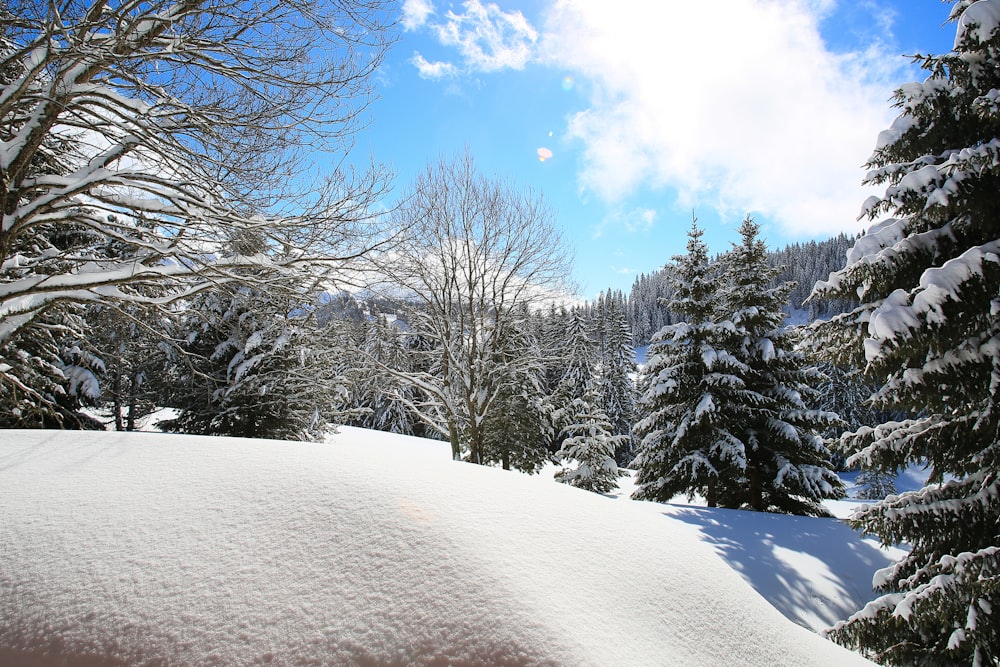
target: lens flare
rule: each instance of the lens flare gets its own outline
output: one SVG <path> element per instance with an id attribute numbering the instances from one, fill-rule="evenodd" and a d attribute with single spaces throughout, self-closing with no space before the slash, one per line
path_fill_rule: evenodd
<path id="1" fill-rule="evenodd" d="M 544 161 L 553 157 L 553 153 L 550 149 L 543 147 L 537 148 L 537 154 L 540 162 L 544 162 Z"/>
<path id="2" fill-rule="evenodd" d="M 569 92 L 573 89 L 574 85 L 574 81 L 572 76 L 566 76 L 563 80 L 561 86 L 564 92 Z"/>

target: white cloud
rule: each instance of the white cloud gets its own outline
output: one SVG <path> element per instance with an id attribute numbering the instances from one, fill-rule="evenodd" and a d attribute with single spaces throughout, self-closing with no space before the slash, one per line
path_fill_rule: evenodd
<path id="1" fill-rule="evenodd" d="M 405 0 L 402 4 L 402 18 L 401 23 L 405 31 L 413 31 L 423 26 L 434 12 L 433 6 L 430 0 Z"/>
<path id="2" fill-rule="evenodd" d="M 449 10 L 441 22 L 429 22 L 430 6 L 425 0 L 408 0 L 404 5 L 404 28 L 409 15 L 405 7 L 410 4 L 428 8 L 427 12 L 419 15 L 414 12 L 413 27 L 426 26 L 433 32 L 440 44 L 457 49 L 466 70 L 477 72 L 493 72 L 505 69 L 522 69 L 532 57 L 538 33 L 520 11 L 504 12 L 497 4 L 471 0 L 463 1 L 461 13 Z"/>
<path id="3" fill-rule="evenodd" d="M 417 69 L 420 77 L 435 80 L 445 78 L 449 78 L 456 75 L 457 69 L 452 63 L 440 61 L 431 62 L 418 52 L 414 52 L 414 54 L 410 61 Z"/>
<path id="4" fill-rule="evenodd" d="M 831 3 L 802 0 L 735 0 L 707 5 L 696 3 L 649 3 L 638 0 L 560 0 L 549 13 L 541 43 L 543 61 L 570 71 L 588 83 L 589 107 L 569 120 L 569 135 L 583 143 L 582 186 L 610 202 L 619 202 L 642 187 L 676 187 L 682 207 L 713 206 L 728 215 L 754 211 L 774 219 L 787 233 L 809 235 L 861 227 L 854 220 L 867 193 L 860 186 L 863 164 L 872 151 L 877 134 L 893 119 L 888 99 L 901 74 L 893 54 L 876 45 L 864 53 L 835 54 L 826 49 L 817 25 Z"/>

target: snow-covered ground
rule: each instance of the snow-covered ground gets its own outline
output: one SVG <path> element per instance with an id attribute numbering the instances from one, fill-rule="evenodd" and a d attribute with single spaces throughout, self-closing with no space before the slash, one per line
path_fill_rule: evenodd
<path id="1" fill-rule="evenodd" d="M 801 626 L 819 627 L 840 618 L 869 597 L 871 572 L 888 562 L 885 552 L 836 521 L 629 501 L 624 495 L 601 496 L 561 485 L 545 475 L 532 476 L 452 462 L 445 444 L 343 427 L 328 443 L 314 444 L 141 433 L 0 431 L 0 664 L 175 665 L 732 665 L 866 665 L 862 659 Z"/>

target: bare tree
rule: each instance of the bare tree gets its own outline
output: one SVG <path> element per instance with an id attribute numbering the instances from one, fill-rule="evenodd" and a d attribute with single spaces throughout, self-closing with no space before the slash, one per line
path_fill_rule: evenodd
<path id="1" fill-rule="evenodd" d="M 424 340 L 428 361 L 422 369 L 406 372 L 405 377 L 426 399 L 409 401 L 418 417 L 449 440 L 456 460 L 465 453 L 470 462 L 482 463 L 487 419 L 505 388 L 509 390 L 537 359 L 505 349 L 512 329 L 521 325 L 529 306 L 565 293 L 570 259 L 550 212 L 539 196 L 520 191 L 505 180 L 491 180 L 478 173 L 468 152 L 452 161 L 442 160 L 419 176 L 394 214 L 397 228 L 409 230 L 405 250 L 382 256 L 382 268 L 393 286 L 413 298 L 415 304 L 409 316 L 412 333 Z"/>
<path id="2" fill-rule="evenodd" d="M 55 0 L 9 0 L 0 7 L 0 395 L 5 385 L 23 395 L 33 390 L 16 369 L 13 346 L 41 325 L 51 328 L 56 305 L 87 302 L 167 303 L 224 282 L 254 280 L 260 283 L 298 271 L 298 284 L 317 279 L 379 243 L 372 206 L 387 189 L 387 175 L 378 167 L 358 173 L 340 167 L 319 175 L 308 162 L 310 155 L 345 156 L 364 119 L 373 74 L 387 47 L 386 0 Z"/>

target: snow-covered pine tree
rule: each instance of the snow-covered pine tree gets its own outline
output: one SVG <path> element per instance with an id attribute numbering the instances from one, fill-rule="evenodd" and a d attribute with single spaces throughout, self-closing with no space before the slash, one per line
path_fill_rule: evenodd
<path id="1" fill-rule="evenodd" d="M 33 329 L 19 332 L 11 339 L 0 344 L 0 428 L 101 428 L 101 424 L 80 411 L 83 405 L 96 405 L 100 396 L 99 378 L 105 369 L 101 359 L 87 343 L 87 326 L 79 306 L 68 305 L 50 311 L 39 317 Z"/>
<path id="2" fill-rule="evenodd" d="M 895 475 L 891 472 L 875 469 L 863 469 L 855 479 L 855 497 L 863 499 L 878 500 L 897 493 L 895 482 Z"/>
<path id="3" fill-rule="evenodd" d="M 576 307 L 571 310 L 566 318 L 559 347 L 559 362 L 562 373 L 549 399 L 551 406 L 552 429 L 556 437 L 555 444 L 558 448 L 562 448 L 562 440 L 565 436 L 565 429 L 573 419 L 573 402 L 582 397 L 594 381 L 594 373 L 597 363 L 598 342 L 592 336 L 590 324 L 584 315 L 583 309 Z"/>
<path id="4" fill-rule="evenodd" d="M 394 320 L 390 321 L 385 314 L 375 313 L 372 320 L 364 323 L 364 339 L 361 344 L 363 352 L 359 359 L 371 359 L 374 363 L 356 361 L 349 373 L 351 377 L 351 393 L 354 398 L 352 405 L 361 412 L 354 422 L 360 427 L 408 435 L 413 433 L 414 419 L 407 405 L 414 399 L 412 387 L 384 369 L 382 365 L 404 372 L 410 372 L 412 360 L 404 342 L 405 334 Z"/>
<path id="5" fill-rule="evenodd" d="M 103 408 L 110 409 L 114 422 L 114 429 L 131 431 L 137 429 L 137 420 L 151 413 L 158 406 L 162 405 L 155 393 L 158 388 L 158 370 L 162 369 L 165 359 L 159 347 L 164 332 L 157 328 L 156 310 L 132 304 L 122 304 L 120 308 L 108 305 L 93 306 L 87 310 L 87 321 L 91 328 L 90 343 L 98 350 L 106 368 L 101 389 L 100 402 Z"/>
<path id="6" fill-rule="evenodd" d="M 612 424 L 601 406 L 601 397 L 595 389 L 596 381 L 584 392 L 583 396 L 574 399 L 567 410 L 568 414 L 562 433 L 562 447 L 558 455 L 563 461 L 574 461 L 577 467 L 565 467 L 556 473 L 555 480 L 584 489 L 604 494 L 618 487 L 619 470 L 615 458 L 615 452 L 622 447 L 628 436 L 611 434 Z"/>
<path id="7" fill-rule="evenodd" d="M 845 268 L 815 288 L 816 297 L 858 294 L 862 303 L 856 310 L 815 327 L 815 346 L 866 365 L 871 376 L 886 380 L 874 397 L 875 407 L 904 411 L 911 416 L 846 435 L 841 444 L 855 452 L 850 460 L 886 471 L 916 463 L 930 466 L 925 488 L 886 499 L 851 516 L 851 524 L 888 544 L 909 543 L 910 552 L 898 563 L 876 574 L 875 584 L 885 594 L 830 631 L 830 637 L 886 664 L 1000 665 L 1000 299 L 1000 44 L 1000 0 L 959 1 L 950 15 L 957 29 L 952 53 L 918 58 L 929 75 L 923 83 L 904 84 L 895 94 L 900 116 L 878 137 L 866 182 L 885 186 L 884 196 L 868 199 L 862 212 L 873 219 L 887 212 L 895 217 L 874 224 L 854 245 Z"/>
<path id="8" fill-rule="evenodd" d="M 760 226 L 747 216 L 739 230 L 742 240 L 721 258 L 722 275 L 717 318 L 733 325 L 722 329 L 723 346 L 740 363 L 732 365 L 730 372 L 740 389 L 732 399 L 742 401 L 728 426 L 729 432 L 742 444 L 736 447 L 745 482 L 739 486 L 729 483 L 721 485 L 720 505 L 819 516 L 828 515 L 818 501 L 844 496 L 843 486 L 832 468 L 829 451 L 823 446 L 822 431 L 841 421 L 836 414 L 808 408 L 806 399 L 816 395 L 815 386 L 823 376 L 813 367 L 809 367 L 803 355 L 795 351 L 791 330 L 783 325 L 790 283 L 772 284 L 780 269 L 769 266 L 766 244 L 759 237 Z"/>
<path id="9" fill-rule="evenodd" d="M 640 384 L 642 390 L 634 432 L 639 442 L 637 456 L 631 465 L 638 470 L 637 488 L 633 495 L 636 499 L 666 502 L 680 493 L 704 496 L 710 506 L 718 506 L 721 485 L 739 481 L 744 457 L 742 443 L 728 430 L 736 415 L 732 412 L 742 404 L 730 395 L 740 387 L 733 385 L 732 366 L 739 363 L 727 353 L 717 348 L 723 332 L 714 319 L 717 310 L 716 277 L 709 261 L 707 248 L 701 239 L 703 232 L 694 221 L 688 235 L 687 253 L 674 258 L 676 269 L 667 273 L 674 293 L 668 308 L 684 322 L 663 327 L 653 338 Z"/>
<path id="10" fill-rule="evenodd" d="M 486 417 L 483 455 L 484 463 L 501 465 L 503 469 L 512 469 L 533 474 L 552 459 L 548 447 L 553 437 L 549 406 L 544 387 L 545 382 L 546 356 L 542 351 L 537 336 L 538 325 L 525 304 L 518 307 L 518 316 L 507 321 L 501 320 L 502 329 L 498 332 L 498 351 L 492 362 L 509 373 L 509 377 L 503 378 L 496 402 L 496 408 Z"/>
<path id="11" fill-rule="evenodd" d="M 636 395 L 634 380 L 637 371 L 631 331 L 628 326 L 624 296 L 619 292 L 609 292 L 605 298 L 598 301 L 597 316 L 602 322 L 603 339 L 598 363 L 599 393 L 603 409 L 611 424 L 610 432 L 614 435 L 629 435 L 621 441 L 615 454 L 616 460 L 620 465 L 627 465 L 633 458 L 631 431 L 634 422 Z"/>
<path id="12" fill-rule="evenodd" d="M 190 433 L 283 439 L 311 439 L 321 435 L 346 396 L 345 382 L 316 330 L 309 328 L 310 318 L 307 312 L 292 312 L 288 304 L 246 286 L 228 290 L 223 288 L 199 294 L 183 312 L 181 318 L 182 344 L 174 352 L 177 380 L 172 405 L 181 409 L 177 419 L 160 423 L 166 429 Z"/>

